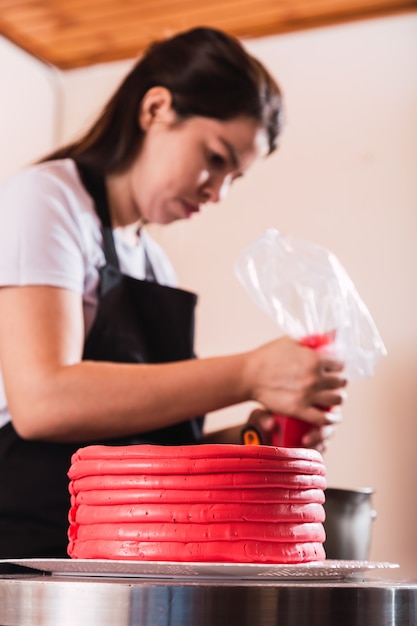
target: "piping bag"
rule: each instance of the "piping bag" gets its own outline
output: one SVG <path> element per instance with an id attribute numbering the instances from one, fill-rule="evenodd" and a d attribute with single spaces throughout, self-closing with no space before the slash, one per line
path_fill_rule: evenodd
<path id="1" fill-rule="evenodd" d="M 283 335 L 287 335 L 312 349 L 321 350 L 344 361 L 346 376 L 350 381 L 373 375 L 374 366 L 378 359 L 386 354 L 386 349 L 368 310 L 343 266 L 332 252 L 314 243 L 283 234 L 274 228 L 270 228 L 241 252 L 235 261 L 235 274 L 257 305 L 268 315 L 274 319 Z M 272 445 L 286 447 L 299 447 L 304 434 L 314 426 L 296 417 L 274 414 L 276 425 L 272 435 Z M 248 444 L 263 443 L 259 432 L 249 424 L 242 432 L 242 442 Z"/>

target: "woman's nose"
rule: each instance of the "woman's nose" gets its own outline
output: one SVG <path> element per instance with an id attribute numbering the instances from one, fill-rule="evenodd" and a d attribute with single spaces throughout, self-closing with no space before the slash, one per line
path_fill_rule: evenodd
<path id="1" fill-rule="evenodd" d="M 204 186 L 203 192 L 205 197 L 206 201 L 215 203 L 224 200 L 226 197 L 230 188 L 232 182 L 232 178 L 231 174 L 226 176 L 211 177 Z"/>

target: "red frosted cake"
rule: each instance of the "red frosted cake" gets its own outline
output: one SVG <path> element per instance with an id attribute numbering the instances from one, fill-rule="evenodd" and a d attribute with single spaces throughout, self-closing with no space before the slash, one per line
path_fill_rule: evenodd
<path id="1" fill-rule="evenodd" d="M 313 449 L 204 444 L 188 446 L 137 445 L 120 447 L 90 446 L 79 449 L 73 456 L 69 472 L 71 501 L 68 554 L 73 558 L 157 561 L 268 563 L 301 563 L 324 560 L 324 491 L 326 487 L 325 468 L 321 455 Z"/>

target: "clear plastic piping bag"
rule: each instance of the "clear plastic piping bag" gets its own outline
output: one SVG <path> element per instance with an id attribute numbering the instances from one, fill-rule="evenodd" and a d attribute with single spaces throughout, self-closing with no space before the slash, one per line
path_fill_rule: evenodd
<path id="1" fill-rule="evenodd" d="M 274 319 L 282 333 L 302 341 L 309 337 L 317 335 L 330 335 L 334 340 L 325 348 L 344 360 L 347 376 L 351 381 L 374 374 L 374 366 L 378 359 L 386 354 L 386 349 L 368 309 L 362 300 L 347 272 L 333 253 L 315 244 L 282 233 L 271 227 L 240 253 L 235 264 L 236 275 L 256 304 L 266 313 Z"/>

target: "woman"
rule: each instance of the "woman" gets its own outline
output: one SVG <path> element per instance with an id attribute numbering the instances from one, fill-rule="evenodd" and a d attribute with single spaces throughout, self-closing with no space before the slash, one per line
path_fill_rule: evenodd
<path id="1" fill-rule="evenodd" d="M 184 444 L 206 441 L 202 431 L 204 413 L 253 399 L 261 406 L 248 418 L 267 436 L 273 426 L 272 411 L 298 416 L 316 426 L 304 440 L 304 445 L 323 446 L 334 418 L 323 408 L 341 405 L 345 381 L 342 364 L 284 337 L 246 353 L 198 360 L 193 357 L 193 327 L 195 295 L 177 288 L 173 269 L 162 251 L 142 227 L 148 222 L 166 224 L 193 216 L 205 202 L 219 202 L 235 179 L 245 174 L 253 162 L 274 151 L 280 129 L 281 99 L 277 85 L 259 62 L 247 54 L 239 42 L 216 30 L 200 27 L 151 46 L 121 85 L 89 132 L 82 138 L 8 180 L 0 189 L 0 361 L 2 371 L 0 449 L 0 557 L 61 557 L 66 555 L 68 498 L 66 474 L 73 450 L 90 443 L 127 444 L 141 442 Z M 239 427 L 211 436 L 211 440 L 239 443 Z"/>

